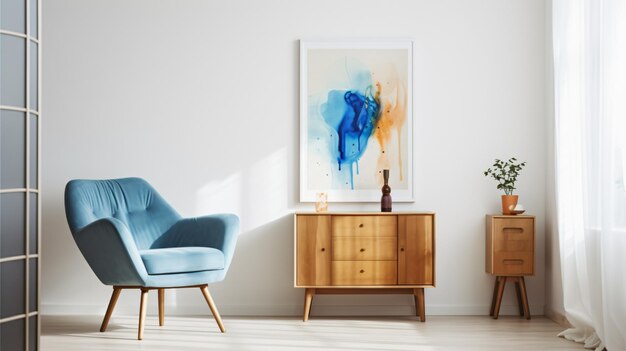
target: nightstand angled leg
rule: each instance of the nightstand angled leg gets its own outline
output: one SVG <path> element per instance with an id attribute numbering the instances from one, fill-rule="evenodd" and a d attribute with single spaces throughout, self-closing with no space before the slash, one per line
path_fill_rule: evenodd
<path id="1" fill-rule="evenodd" d="M 519 312 L 520 316 L 524 316 L 524 311 L 523 300 L 521 294 L 521 279 L 523 278 L 517 277 L 516 276 L 515 285 L 516 297 L 517 297 Z"/>
<path id="2" fill-rule="evenodd" d="M 414 294 L 416 301 L 416 315 L 418 310 L 420 319 L 421 322 L 425 322 L 425 303 L 424 292 L 424 288 L 418 288 L 414 289 Z"/>
<path id="3" fill-rule="evenodd" d="M 494 307 L 493 319 L 498 319 L 500 307 L 504 290 L 506 283 L 507 278 L 505 277 L 499 277 L 498 288 L 496 299 L 496 303 Z"/>
<path id="4" fill-rule="evenodd" d="M 310 313 L 313 297 L 315 293 L 315 289 L 311 288 L 306 288 L 305 292 L 305 296 L 304 311 L 303 320 L 304 322 L 308 321 Z"/>
<path id="5" fill-rule="evenodd" d="M 493 316 L 494 314 L 495 306 L 497 298 L 498 289 L 500 281 L 500 277 L 498 276 L 497 276 L 494 284 L 494 288 L 492 296 L 492 301 L 490 309 L 490 314 L 488 315 Z"/>
<path id="6" fill-rule="evenodd" d="M 524 277 L 520 277 L 519 280 L 520 288 L 520 292 L 522 300 L 523 305 L 524 315 L 529 321 L 531 318 L 529 310 L 529 306 L 528 301 Z"/>

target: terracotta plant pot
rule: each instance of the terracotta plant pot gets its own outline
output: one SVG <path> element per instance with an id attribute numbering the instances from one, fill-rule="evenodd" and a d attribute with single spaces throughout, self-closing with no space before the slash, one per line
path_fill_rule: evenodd
<path id="1" fill-rule="evenodd" d="M 518 200 L 518 195 L 502 195 L 502 214 L 505 215 L 513 215 L 514 213 L 513 211 L 517 204 Z"/>

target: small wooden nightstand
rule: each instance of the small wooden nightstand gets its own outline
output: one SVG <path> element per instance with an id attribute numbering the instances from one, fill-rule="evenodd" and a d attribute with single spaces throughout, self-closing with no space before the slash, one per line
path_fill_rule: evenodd
<path id="1" fill-rule="evenodd" d="M 507 215 L 486 215 L 486 272 L 496 276 L 496 280 L 493 293 L 490 314 L 494 319 L 498 318 L 503 292 L 507 281 L 515 284 L 517 297 L 519 305 L 520 315 L 530 319 L 530 315 L 524 277 L 528 275 L 534 275 L 534 258 L 535 252 L 534 247 L 535 237 L 534 232 L 535 222 L 535 216 Z"/>

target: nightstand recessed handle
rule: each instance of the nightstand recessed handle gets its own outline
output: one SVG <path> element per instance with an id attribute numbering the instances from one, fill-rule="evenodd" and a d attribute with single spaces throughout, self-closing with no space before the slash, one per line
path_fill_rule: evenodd
<path id="1" fill-rule="evenodd" d="M 522 265 L 524 261 L 525 260 L 519 259 L 504 259 L 503 262 L 503 264 L 508 265 Z"/>
<path id="2" fill-rule="evenodd" d="M 360 252 L 364 252 L 365 250 L 365 248 L 361 248 L 360 251 Z"/>
<path id="3" fill-rule="evenodd" d="M 325 250 L 325 248 L 321 248 L 321 251 L 324 252 Z"/>
<path id="4" fill-rule="evenodd" d="M 403 247 L 399 249 L 401 250 L 399 251 L 404 252 L 404 248 Z"/>
<path id="5" fill-rule="evenodd" d="M 364 273 L 365 272 L 362 268 L 360 271 L 360 273 Z"/>

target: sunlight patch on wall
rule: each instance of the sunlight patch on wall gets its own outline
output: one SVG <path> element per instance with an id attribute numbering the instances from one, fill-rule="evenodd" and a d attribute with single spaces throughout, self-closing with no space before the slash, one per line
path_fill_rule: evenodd
<path id="1" fill-rule="evenodd" d="M 233 213 L 241 216 L 242 212 L 241 202 L 242 196 L 242 177 L 241 173 L 235 173 L 222 180 L 217 180 L 211 181 L 204 185 L 198 192 L 196 210 L 194 216 L 200 216 L 218 213 Z"/>
<path id="2" fill-rule="evenodd" d="M 288 165 L 286 148 L 281 148 L 238 172 L 234 173 L 222 180 L 214 180 L 209 182 L 198 191 L 196 211 L 195 215 L 199 216 L 214 213 L 234 213 L 240 217 L 242 233 L 249 231 L 275 220 L 286 214 L 288 209 Z"/>

